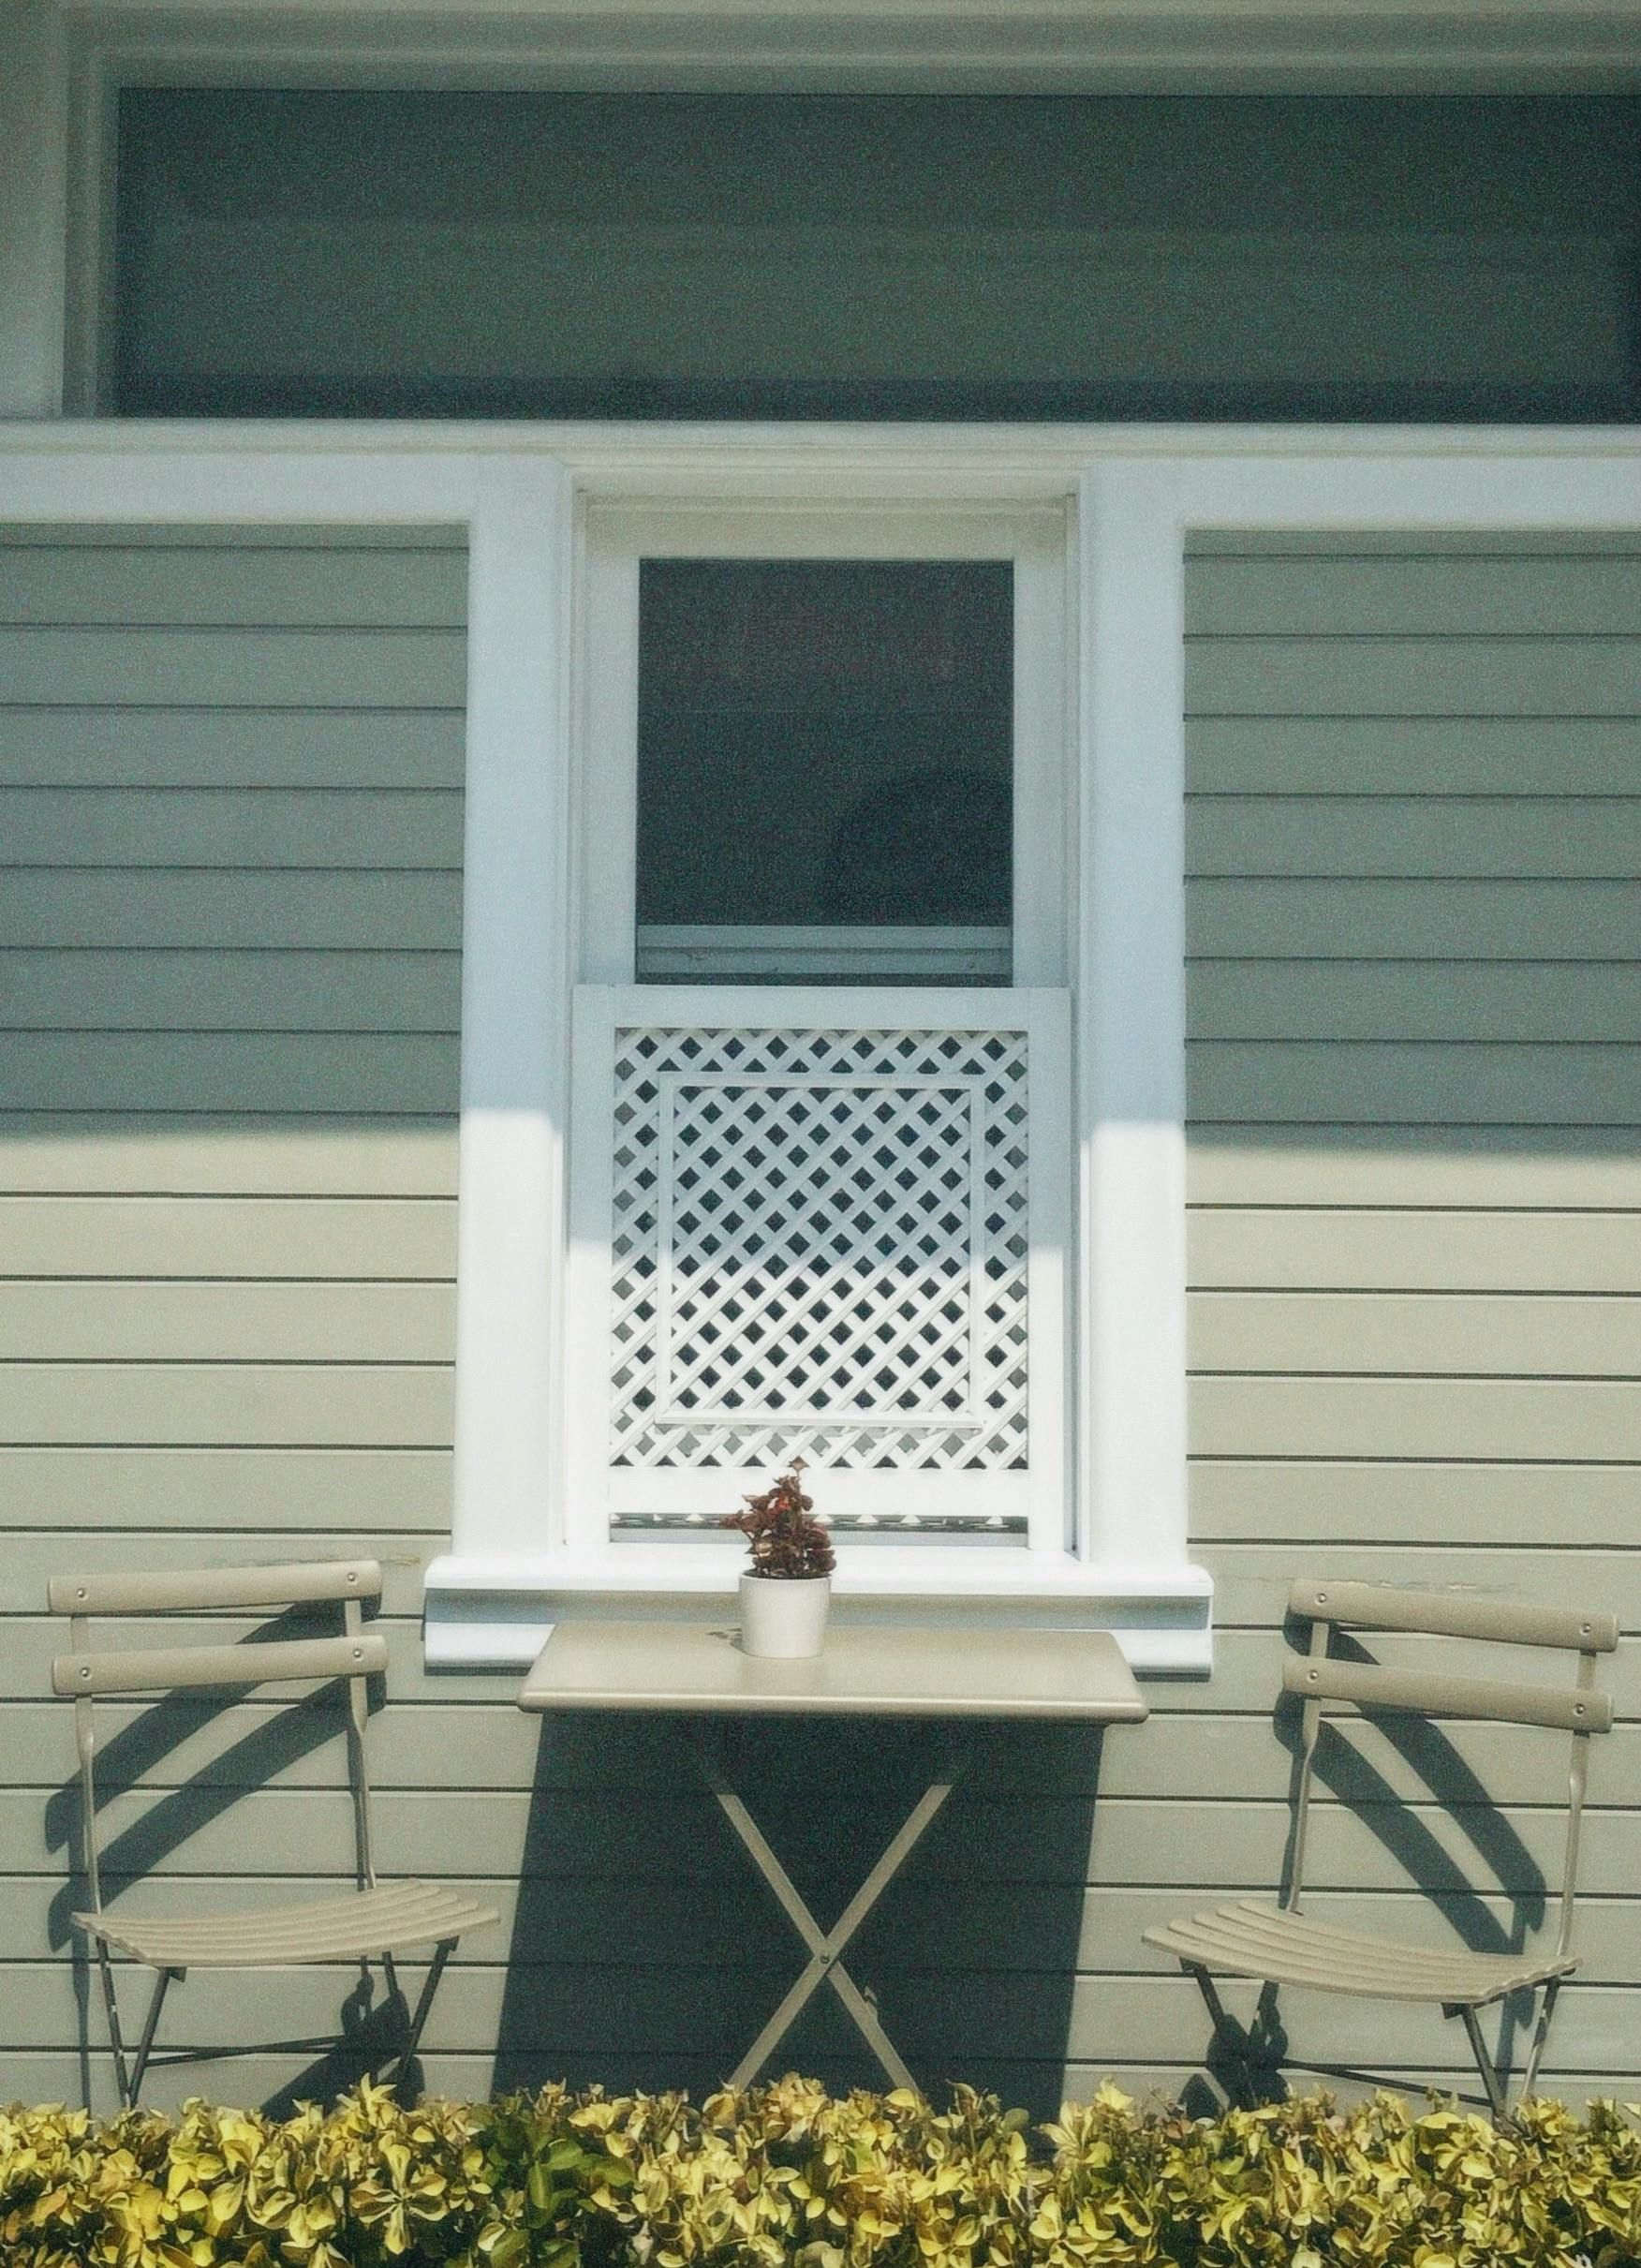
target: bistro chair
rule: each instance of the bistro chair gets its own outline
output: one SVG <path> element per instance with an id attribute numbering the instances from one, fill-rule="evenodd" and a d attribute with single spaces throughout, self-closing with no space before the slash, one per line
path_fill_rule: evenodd
<path id="1" fill-rule="evenodd" d="M 96 1948 L 121 2104 L 133 2108 L 151 2060 L 167 1991 L 191 1969 L 274 1968 L 295 1964 L 380 1961 L 392 1996 L 402 2006 L 394 1956 L 422 1945 L 435 1949 L 393 2075 L 400 2085 L 415 2055 L 443 1967 L 462 1934 L 498 1918 L 453 1890 L 412 1880 L 378 1884 L 373 1862 L 364 1750 L 370 1677 L 387 1669 L 387 1641 L 363 1626 L 362 1605 L 381 1594 L 378 1564 L 360 1561 L 60 1579 L 49 1585 L 51 1610 L 69 1616 L 71 1652 L 52 1661 L 52 1691 L 74 1701 L 90 1911 L 73 1915 L 74 1924 Z M 354 1832 L 355 1887 L 349 1893 L 247 1911 L 130 1917 L 106 1911 L 103 1903 L 95 1778 L 96 1701 L 115 1697 L 294 1683 L 311 1687 L 336 1682 L 347 1741 Z M 340 1605 L 341 1635 L 258 1638 L 247 1642 L 91 1650 L 94 1618 L 318 1606 Z M 135 2057 L 127 2063 L 115 1989 L 115 1954 L 155 1971 L 153 1993 Z M 164 2061 L 193 2060 L 185 2050 Z"/>
<path id="2" fill-rule="evenodd" d="M 1429 2004 L 1463 2023 L 1490 2105 L 1501 2121 L 1508 2116 L 1505 2076 L 1484 2042 L 1478 2010 L 1518 1993 L 1542 1995 L 1522 2083 L 1522 2098 L 1532 2092 L 1560 1985 L 1579 1964 L 1570 1949 L 1589 1736 L 1612 1729 L 1612 1700 L 1594 1687 L 1595 1657 L 1618 1645 L 1616 1616 L 1412 1592 L 1370 1583 L 1302 1579 L 1291 1591 L 1289 1612 L 1311 1624 L 1308 1654 L 1291 1654 L 1283 1665 L 1282 1688 L 1302 1701 L 1300 1759 L 1295 1790 L 1290 1886 L 1278 1906 L 1245 1901 L 1144 1932 L 1145 1941 L 1174 1954 L 1201 1988 L 1218 2038 L 1247 2084 L 1252 2078 L 1246 2040 L 1221 2005 L 1213 1979 L 1224 1975 L 1367 1998 Z M 1323 1924 L 1302 1912 L 1303 1876 L 1315 1756 L 1323 1713 L 1335 1706 L 1367 1714 L 1409 1712 L 1429 1719 L 1475 1719 L 1570 1734 L 1571 1763 L 1558 1933 L 1553 1952 L 1483 1953 L 1463 1948 L 1437 1951 Z M 1388 1632 L 1566 1650 L 1579 1656 L 1574 1684 L 1520 1683 L 1335 1658 L 1329 1641 L 1339 1629 Z"/>

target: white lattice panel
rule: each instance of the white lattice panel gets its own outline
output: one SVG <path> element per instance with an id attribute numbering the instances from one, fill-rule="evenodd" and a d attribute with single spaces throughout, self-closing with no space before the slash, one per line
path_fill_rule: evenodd
<path id="1" fill-rule="evenodd" d="M 747 1466 L 801 1453 L 815 1464 L 988 1469 L 1024 1465 L 1027 1452 L 1026 1043 L 1024 1033 L 634 1028 L 616 1033 L 614 1090 L 617 1140 L 613 1209 L 613 1459 L 618 1463 Z"/>
<path id="2" fill-rule="evenodd" d="M 602 1100 L 603 1313 L 602 1457 L 612 1474 L 707 1476 L 731 1508 L 718 1475 L 770 1471 L 800 1453 L 819 1474 L 947 1477 L 960 1488 L 940 1509 L 995 1515 L 1033 1461 L 1033 1282 L 1032 1030 L 1003 993 L 977 993 L 974 1024 L 907 1018 L 918 995 L 894 994 L 894 1021 L 864 1019 L 882 994 L 821 994 L 815 1004 L 849 1001 L 852 1021 L 753 1021 L 747 1012 L 773 1005 L 769 992 L 724 990 L 740 1021 L 704 1020 L 697 1011 L 715 995 L 691 992 L 689 1020 L 662 1020 L 667 992 L 643 992 L 646 1018 L 614 1017 L 600 1039 L 597 1071 Z M 599 1119 L 584 1089 L 576 1139 L 590 1141 Z M 627 1509 L 643 1509 L 647 1495 L 615 1487 Z M 988 1507 L 969 1501 L 980 1480 L 993 1484 Z"/>

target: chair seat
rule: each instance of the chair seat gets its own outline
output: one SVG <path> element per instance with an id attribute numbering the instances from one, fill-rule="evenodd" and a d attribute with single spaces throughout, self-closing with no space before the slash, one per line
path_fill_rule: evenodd
<path id="1" fill-rule="evenodd" d="M 1328 1926 L 1304 1916 L 1248 1901 L 1144 1932 L 1146 1942 L 1171 1952 L 1189 1967 L 1359 1996 L 1460 2007 L 1477 2007 L 1572 1973 L 1579 1964 L 1574 1956 L 1533 1960 L 1526 1955 L 1428 1950 Z"/>
<path id="2" fill-rule="evenodd" d="M 342 1897 L 206 1917 L 111 1917 L 108 1914 L 75 1914 L 75 1926 L 109 1947 L 155 1969 L 257 1967 L 364 1958 L 457 1937 L 470 1928 L 497 1921 L 498 1916 L 460 1893 L 435 1884 L 402 1880 Z"/>

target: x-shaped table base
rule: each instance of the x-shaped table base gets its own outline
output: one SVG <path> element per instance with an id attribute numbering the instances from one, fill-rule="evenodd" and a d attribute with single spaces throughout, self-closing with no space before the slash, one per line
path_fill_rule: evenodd
<path id="1" fill-rule="evenodd" d="M 729 2084 L 737 2089 L 750 2085 L 823 1980 L 828 1981 L 894 2085 L 915 2089 L 916 2083 L 884 2030 L 870 1997 L 857 1985 L 839 1958 L 951 1794 L 963 1768 L 962 1758 L 948 1760 L 907 1817 L 829 1933 L 822 1931 L 740 1797 L 732 1788 L 712 1748 L 701 1746 L 701 1763 L 709 1786 L 809 1952 L 810 1959 L 732 2075 Z"/>

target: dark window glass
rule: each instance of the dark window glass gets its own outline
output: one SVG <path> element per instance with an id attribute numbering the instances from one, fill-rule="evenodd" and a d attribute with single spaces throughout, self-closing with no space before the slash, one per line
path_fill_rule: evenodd
<path id="1" fill-rule="evenodd" d="M 1141 97 L 646 95 L 133 88 L 120 99 L 112 406 L 132 414 L 947 419 L 1040 418 L 1627 420 L 1636 415 L 1641 104 L 1634 96 Z"/>
<path id="2" fill-rule="evenodd" d="M 655 929 L 1007 931 L 1012 905 L 1013 569 L 1005 562 L 647 560 L 641 569 L 637 881 L 641 975 Z M 753 973 L 828 973 L 824 967 L 792 969 L 790 957 Z"/>

